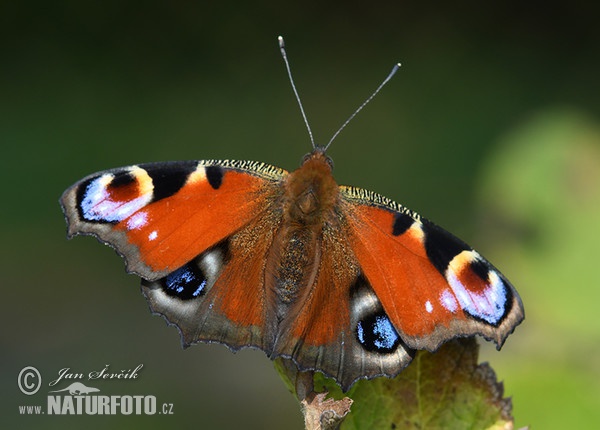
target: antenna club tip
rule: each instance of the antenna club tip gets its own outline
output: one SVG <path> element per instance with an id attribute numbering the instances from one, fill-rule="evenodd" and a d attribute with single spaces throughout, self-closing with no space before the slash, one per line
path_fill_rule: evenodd
<path id="1" fill-rule="evenodd" d="M 280 48 L 284 48 L 285 44 L 284 40 L 282 36 L 278 36 L 278 41 Z"/>
<path id="2" fill-rule="evenodd" d="M 399 62 L 395 64 L 397 65 L 394 67 L 399 68 L 403 65 Z"/>

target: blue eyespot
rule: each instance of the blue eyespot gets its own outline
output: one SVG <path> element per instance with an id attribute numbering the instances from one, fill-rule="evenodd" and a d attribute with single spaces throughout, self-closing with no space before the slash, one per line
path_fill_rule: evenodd
<path id="1" fill-rule="evenodd" d="M 161 283 L 165 292 L 170 295 L 177 297 L 183 300 L 189 300 L 204 294 L 207 281 L 206 277 L 202 271 L 194 264 L 190 263 L 174 271 L 161 280 Z"/>
<path id="2" fill-rule="evenodd" d="M 383 313 L 377 314 L 372 314 L 359 321 L 357 325 L 357 336 L 358 340 L 363 347 L 369 351 L 384 353 L 394 352 L 400 343 L 400 338 L 388 317 Z"/>

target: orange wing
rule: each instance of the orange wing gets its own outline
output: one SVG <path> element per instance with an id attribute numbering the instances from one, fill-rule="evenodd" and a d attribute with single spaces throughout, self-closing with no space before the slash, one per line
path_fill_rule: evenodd
<path id="1" fill-rule="evenodd" d="M 459 239 L 413 212 L 375 193 L 351 187 L 340 187 L 349 233 L 349 240 L 362 272 L 372 287 L 390 321 L 406 344 L 411 348 L 435 350 L 444 342 L 454 337 L 478 334 L 495 341 L 499 347 L 524 317 L 523 307 L 517 292 L 501 273 L 475 251 Z"/>
<path id="2" fill-rule="evenodd" d="M 264 334 L 266 323 L 265 315 L 264 260 L 272 241 L 270 237 L 280 221 L 281 211 L 277 209 L 278 194 L 287 172 L 266 164 L 241 161 L 200 161 L 144 164 L 97 173 L 81 180 L 62 194 L 61 202 L 69 227 L 69 236 L 80 234 L 92 235 L 115 248 L 125 258 L 128 270 L 142 277 L 143 291 L 153 310 L 178 327 L 185 345 L 200 341 L 222 342 L 234 350 L 249 345 L 268 350 L 271 346 Z"/>
<path id="3" fill-rule="evenodd" d="M 182 266 L 201 253 L 250 222 L 264 207 L 266 201 L 274 196 L 278 189 L 277 184 L 287 175 L 286 171 L 260 163 L 237 161 L 208 161 L 154 163 L 111 170 L 88 176 L 65 191 L 60 201 L 69 226 L 69 236 L 80 234 L 92 235 L 112 246 L 125 258 L 128 271 L 150 280 L 161 278 Z"/>

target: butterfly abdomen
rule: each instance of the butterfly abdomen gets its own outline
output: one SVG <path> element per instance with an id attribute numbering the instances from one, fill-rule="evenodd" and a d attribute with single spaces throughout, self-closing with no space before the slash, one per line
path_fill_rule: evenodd
<path id="1" fill-rule="evenodd" d="M 276 289 L 279 300 L 284 304 L 289 304 L 296 298 L 299 289 L 301 285 L 309 283 L 314 280 L 313 270 L 309 270 L 314 264 L 314 252 L 312 252 L 317 244 L 316 238 L 309 229 L 303 228 L 289 229 L 281 235 L 283 249 L 280 252 L 279 264 L 276 274 Z"/>

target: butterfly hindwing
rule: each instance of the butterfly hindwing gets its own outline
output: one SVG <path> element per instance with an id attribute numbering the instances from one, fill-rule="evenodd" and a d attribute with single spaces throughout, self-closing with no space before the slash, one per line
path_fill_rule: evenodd
<path id="1" fill-rule="evenodd" d="M 266 223 L 271 212 L 258 217 L 217 245 L 204 252 L 177 271 L 155 281 L 142 281 L 142 289 L 154 312 L 164 316 L 170 323 L 177 325 L 185 346 L 200 342 L 220 342 L 235 351 L 243 347 L 255 347 L 268 351 L 273 347 L 272 325 L 268 319 L 266 306 L 268 293 L 264 285 L 265 256 L 270 245 L 269 235 L 273 226 Z"/>
<path id="2" fill-rule="evenodd" d="M 521 301 L 513 286 L 486 260 L 461 240 L 413 212 L 375 193 L 351 187 L 341 187 L 341 194 L 346 202 L 350 241 L 362 271 L 374 290 L 391 322 L 410 348 L 435 350 L 444 342 L 454 337 L 478 334 L 495 341 L 499 348 L 506 338 L 524 317 Z"/>

